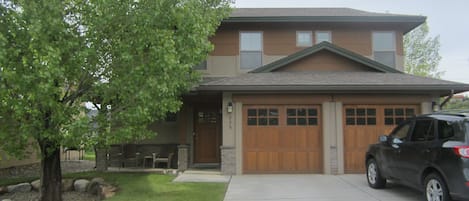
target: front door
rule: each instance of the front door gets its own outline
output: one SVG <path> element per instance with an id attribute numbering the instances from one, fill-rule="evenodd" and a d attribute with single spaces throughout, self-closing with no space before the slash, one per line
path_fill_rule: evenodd
<path id="1" fill-rule="evenodd" d="M 195 108 L 194 123 L 194 133 L 193 137 L 194 143 L 194 163 L 219 163 L 220 161 L 221 132 L 221 116 L 218 108 L 211 106 L 200 106 Z"/>

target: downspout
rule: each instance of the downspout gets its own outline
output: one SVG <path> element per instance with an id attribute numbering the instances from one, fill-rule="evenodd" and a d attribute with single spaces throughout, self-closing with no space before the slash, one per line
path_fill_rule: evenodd
<path id="1" fill-rule="evenodd" d="M 439 106 L 441 110 L 447 102 L 452 98 L 454 94 L 454 90 L 451 90 L 451 94 L 447 97 L 445 99 L 440 105 L 441 106 Z"/>

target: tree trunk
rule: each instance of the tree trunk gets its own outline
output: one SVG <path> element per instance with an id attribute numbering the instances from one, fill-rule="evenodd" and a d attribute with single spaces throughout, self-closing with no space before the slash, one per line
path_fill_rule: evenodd
<path id="1" fill-rule="evenodd" d="M 107 161 L 107 154 L 106 149 L 102 148 L 95 148 L 95 157 L 96 155 L 95 161 L 96 167 L 96 171 L 103 172 L 103 171 L 107 171 L 108 166 Z"/>
<path id="2" fill-rule="evenodd" d="M 62 186 L 61 187 L 62 178 L 60 160 L 60 147 L 58 147 L 53 143 L 49 141 L 46 140 L 39 142 L 41 149 L 41 174 L 40 201 L 62 201 L 62 196 L 61 194 Z"/>

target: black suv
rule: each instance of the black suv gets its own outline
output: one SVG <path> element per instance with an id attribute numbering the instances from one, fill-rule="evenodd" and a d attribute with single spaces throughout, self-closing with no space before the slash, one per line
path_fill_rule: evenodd
<path id="1" fill-rule="evenodd" d="M 378 144 L 374 144 L 370 146 L 366 154 L 366 175 L 369 186 L 373 188 L 385 188 L 387 178 L 403 184 L 423 191 L 427 201 L 448 201 L 453 199 L 458 200 L 469 200 L 469 111 L 453 113 L 443 112 L 418 116 L 402 123 L 394 129 L 389 136 L 380 136 Z"/>

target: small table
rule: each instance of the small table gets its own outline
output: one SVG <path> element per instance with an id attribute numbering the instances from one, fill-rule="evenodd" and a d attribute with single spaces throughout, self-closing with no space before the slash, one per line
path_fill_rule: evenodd
<path id="1" fill-rule="evenodd" d="M 149 155 L 143 157 L 143 164 L 142 168 L 143 168 L 147 167 L 144 165 L 146 165 L 146 161 L 149 160 L 151 161 L 151 167 L 153 167 L 154 159 L 155 158 L 151 155 L 147 156 Z"/>

